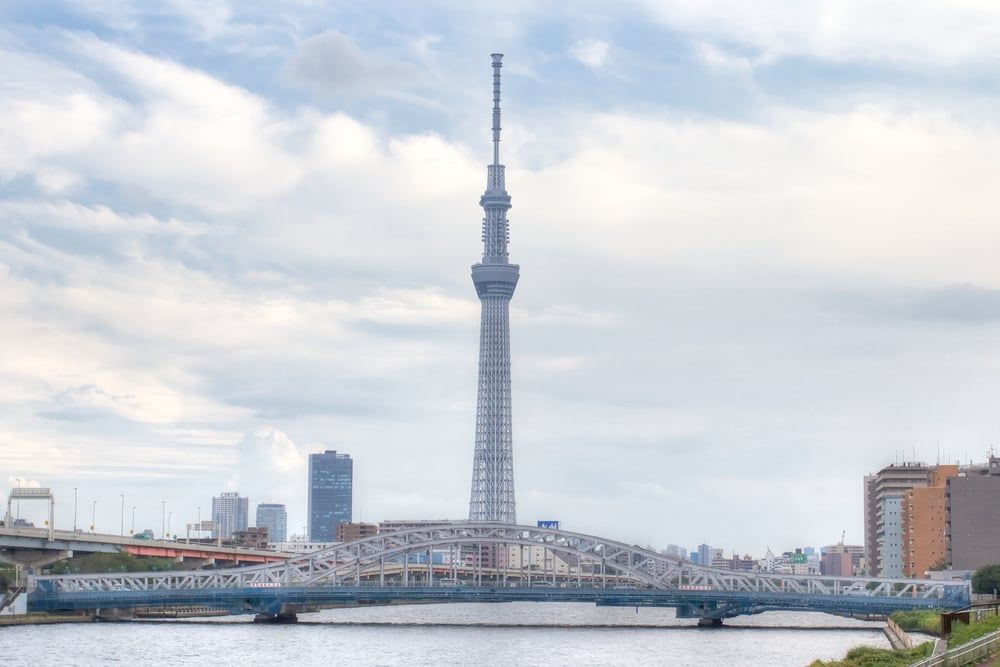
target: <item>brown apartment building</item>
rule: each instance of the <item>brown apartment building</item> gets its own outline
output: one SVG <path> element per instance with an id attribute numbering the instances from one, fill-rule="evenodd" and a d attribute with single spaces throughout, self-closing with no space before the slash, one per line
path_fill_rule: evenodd
<path id="1" fill-rule="evenodd" d="M 374 536 L 378 534 L 379 528 L 378 524 L 362 523 L 339 523 L 336 528 L 336 540 L 339 542 L 347 542 Z"/>
<path id="2" fill-rule="evenodd" d="M 923 578 L 934 565 L 944 566 L 947 556 L 947 544 L 946 525 L 947 514 L 946 491 L 948 478 L 958 475 L 958 465 L 937 465 L 928 470 L 928 486 L 910 488 L 904 492 L 902 504 L 902 533 L 903 575 L 908 578 Z"/>
<path id="3" fill-rule="evenodd" d="M 948 480 L 946 493 L 947 511 L 947 525 L 949 541 L 948 561 L 951 568 L 961 570 L 973 570 L 988 564 L 1000 562 L 1000 457 L 991 456 L 986 467 L 969 468 Z"/>

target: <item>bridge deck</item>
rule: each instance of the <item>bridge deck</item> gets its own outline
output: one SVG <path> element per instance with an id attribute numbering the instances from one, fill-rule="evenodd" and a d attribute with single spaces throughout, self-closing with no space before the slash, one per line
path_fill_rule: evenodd
<path id="1" fill-rule="evenodd" d="M 898 610 L 942 608 L 942 601 L 916 598 L 782 594 L 754 594 L 742 592 L 712 591 L 664 590 L 622 587 L 611 588 L 466 586 L 318 586 L 262 588 L 173 589 L 149 591 L 118 591 L 52 592 L 39 588 L 28 597 L 30 611 L 45 612 L 162 606 L 197 605 L 229 610 L 233 613 L 276 613 L 282 609 L 350 605 L 373 605 L 406 602 L 444 603 L 529 601 L 536 602 L 585 602 L 605 606 L 677 607 L 694 611 L 694 616 L 728 617 L 774 610 L 818 611 L 840 615 L 863 614 L 888 614 Z"/>

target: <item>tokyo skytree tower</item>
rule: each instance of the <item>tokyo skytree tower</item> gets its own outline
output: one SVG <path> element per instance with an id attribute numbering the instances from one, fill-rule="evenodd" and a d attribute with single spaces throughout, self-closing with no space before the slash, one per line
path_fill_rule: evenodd
<path id="1" fill-rule="evenodd" d="M 492 54 L 493 78 L 493 113 L 492 117 L 493 161 L 488 167 L 487 188 L 480 200 L 484 213 L 482 232 L 484 247 L 482 262 L 472 266 L 472 278 L 481 302 L 481 327 L 475 448 L 469 520 L 516 523 L 511 425 L 511 376 L 509 322 L 509 304 L 519 278 L 519 266 L 509 263 L 507 247 L 509 234 L 506 213 L 510 206 L 510 198 L 505 189 L 504 166 L 499 163 L 500 122 L 500 70 L 502 66 L 502 54 Z"/>

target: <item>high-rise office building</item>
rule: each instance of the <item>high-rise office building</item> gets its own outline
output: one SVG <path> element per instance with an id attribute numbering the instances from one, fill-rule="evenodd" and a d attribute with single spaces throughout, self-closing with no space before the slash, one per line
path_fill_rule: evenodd
<path id="1" fill-rule="evenodd" d="M 660 552 L 663 554 L 672 557 L 683 559 L 687 559 L 687 549 L 675 544 L 668 544 L 666 548 Z"/>
<path id="2" fill-rule="evenodd" d="M 353 462 L 350 455 L 329 450 L 322 453 L 311 454 L 309 458 L 308 475 L 308 529 L 309 539 L 314 542 L 335 542 L 337 525 L 341 523 L 348 523 L 352 521 L 353 497 Z"/>
<path id="3" fill-rule="evenodd" d="M 709 545 L 701 544 L 697 548 L 697 564 L 705 566 L 712 566 L 713 560 L 713 550 Z"/>
<path id="4" fill-rule="evenodd" d="M 518 281 L 520 267 L 509 262 L 507 213 L 511 200 L 505 188 L 504 165 L 499 163 L 500 125 L 500 72 L 503 54 L 492 54 L 493 74 L 493 162 L 489 165 L 486 192 L 480 197 L 480 204 L 484 210 L 482 237 L 484 248 L 481 262 L 472 266 L 472 277 L 481 305 L 480 351 L 475 445 L 469 516 L 470 521 L 492 521 L 516 524 L 511 424 L 511 373 L 509 323 L 509 305 Z"/>
<path id="5" fill-rule="evenodd" d="M 234 532 L 246 530 L 248 526 L 249 508 L 249 502 L 248 498 L 240 496 L 238 492 L 222 492 L 219 497 L 212 497 L 212 518 L 215 528 L 212 533 L 212 537 L 231 538 Z"/>
<path id="6" fill-rule="evenodd" d="M 256 526 L 259 528 L 266 528 L 269 542 L 274 543 L 285 542 L 287 539 L 287 512 L 284 504 L 280 504 L 262 503 L 257 506 L 256 513 Z"/>

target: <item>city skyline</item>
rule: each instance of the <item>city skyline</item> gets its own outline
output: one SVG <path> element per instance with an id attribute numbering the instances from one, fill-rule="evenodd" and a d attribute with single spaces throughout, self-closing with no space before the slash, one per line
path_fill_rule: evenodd
<path id="1" fill-rule="evenodd" d="M 644 4 L 567 18 L 548 8 L 508 7 L 495 16 L 435 4 L 424 21 L 385 9 L 366 22 L 347 10 L 302 9 L 295 26 L 273 23 L 252 10 L 205 13 L 168 8 L 158 22 L 137 3 L 115 13 L 66 1 L 60 14 L 16 2 L 4 7 L 2 106 L 6 152 L 0 159 L 0 314 L 4 319 L 0 410 L 0 483 L 38 483 L 56 490 L 59 526 L 71 525 L 74 488 L 81 526 L 92 516 L 110 533 L 135 505 L 138 529 L 159 527 L 164 506 L 176 527 L 210 514 L 210 499 L 222 489 L 289 506 L 289 533 L 301 533 L 307 456 L 332 448 L 357 459 L 355 520 L 466 516 L 478 307 L 464 272 L 473 251 L 483 162 L 483 58 L 492 50 L 507 52 L 505 95 L 519 110 L 504 129 L 511 190 L 517 194 L 516 257 L 532 270 L 512 309 L 519 519 L 560 518 L 562 526 L 642 544 L 723 544 L 760 554 L 768 543 L 828 545 L 846 528 L 849 542 L 863 542 L 859 477 L 896 458 L 978 462 L 997 437 L 991 399 L 999 379 L 1000 276 L 991 250 L 1000 242 L 991 167 L 1000 140 L 989 74 L 993 40 L 965 28 L 989 22 L 990 9 L 957 11 L 940 39 L 938 10 L 917 6 L 904 27 L 875 12 L 860 35 L 836 27 L 820 36 L 793 17 L 767 29 L 749 16 L 738 34 L 719 23 L 712 3 L 687 12 Z"/>

